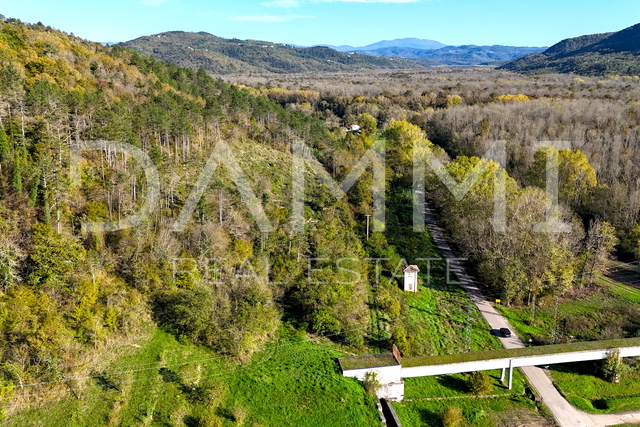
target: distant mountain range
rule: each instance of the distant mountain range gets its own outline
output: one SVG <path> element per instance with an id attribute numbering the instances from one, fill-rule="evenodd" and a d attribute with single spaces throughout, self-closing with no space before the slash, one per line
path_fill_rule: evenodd
<path id="1" fill-rule="evenodd" d="M 360 47 L 356 47 L 345 45 L 337 46 L 323 45 L 342 52 L 365 51 L 372 51 L 377 49 L 390 48 L 402 48 L 425 49 L 437 49 L 448 46 L 437 41 L 417 38 L 404 38 L 402 39 L 386 40 Z"/>
<path id="2" fill-rule="evenodd" d="M 194 69 L 202 68 L 213 74 L 222 74 L 263 72 L 286 73 L 371 70 L 380 69 L 420 68 L 441 65 L 454 65 L 469 66 L 508 61 L 527 54 L 544 50 L 544 48 L 497 46 L 447 46 L 437 41 L 411 38 L 383 41 L 359 48 L 348 46 L 324 46 L 304 47 L 254 40 L 224 39 L 205 32 L 200 33 L 173 31 L 140 38 L 120 44 L 145 54 L 152 55 L 163 61 Z"/>
<path id="3" fill-rule="evenodd" d="M 542 51 L 546 48 L 540 47 L 517 47 L 496 45 L 489 46 L 462 45 L 464 46 L 447 46 L 436 49 L 420 49 L 401 47 L 389 47 L 367 51 L 357 50 L 354 52 L 363 54 L 390 57 L 399 57 L 417 59 L 419 63 L 425 66 L 436 65 L 474 65 L 489 64 L 499 62 L 510 61 L 516 58 L 533 53 Z"/>
<path id="4" fill-rule="evenodd" d="M 640 23 L 618 32 L 589 35 L 564 40 L 552 46 L 543 52 L 525 56 L 515 60 L 501 67 L 503 69 L 521 72 L 550 72 L 573 73 L 585 75 L 603 75 L 607 74 L 640 75 Z"/>
<path id="5" fill-rule="evenodd" d="M 205 32 L 191 32 L 173 31 L 138 38 L 121 44 L 144 54 L 152 55 L 163 61 L 175 63 L 181 66 L 194 69 L 202 68 L 213 74 L 222 74 L 260 72 L 286 73 L 348 71 L 384 69 L 413 68 L 421 65 L 410 59 L 380 57 L 340 52 L 327 47 L 316 47 L 306 48 L 255 40 L 224 39 Z"/>

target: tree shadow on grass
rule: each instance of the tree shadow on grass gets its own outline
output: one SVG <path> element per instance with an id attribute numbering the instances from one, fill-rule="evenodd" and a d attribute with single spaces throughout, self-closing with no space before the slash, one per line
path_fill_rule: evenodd
<path id="1" fill-rule="evenodd" d="M 215 409 L 215 414 L 220 417 L 231 421 L 235 421 L 235 418 L 232 411 L 228 408 L 219 407 Z"/>
<path id="2" fill-rule="evenodd" d="M 163 381 L 167 383 L 176 383 L 181 384 L 182 382 L 180 377 L 176 372 L 169 369 L 163 367 L 159 369 L 159 373 L 162 377 Z"/>
<path id="3" fill-rule="evenodd" d="M 597 376 L 599 372 L 599 366 L 598 361 L 584 361 L 586 362 L 581 362 L 558 364 L 549 365 L 549 370 L 559 372 L 571 374 L 582 375 L 592 375 Z"/>
<path id="4" fill-rule="evenodd" d="M 117 380 L 111 377 L 108 373 L 104 372 L 92 372 L 92 378 L 96 381 L 98 385 L 105 390 L 112 390 L 121 391 L 118 385 Z"/>
<path id="5" fill-rule="evenodd" d="M 438 383 L 444 387 L 463 393 L 469 392 L 469 388 L 467 382 L 460 378 L 447 375 L 443 376 L 437 378 Z"/>
<path id="6" fill-rule="evenodd" d="M 199 427 L 201 424 L 200 419 L 197 418 L 189 415 L 184 418 L 184 423 L 186 427 Z"/>
<path id="7" fill-rule="evenodd" d="M 429 426 L 442 426 L 441 417 L 437 414 L 429 410 L 423 409 L 418 409 L 418 411 L 422 425 Z"/>

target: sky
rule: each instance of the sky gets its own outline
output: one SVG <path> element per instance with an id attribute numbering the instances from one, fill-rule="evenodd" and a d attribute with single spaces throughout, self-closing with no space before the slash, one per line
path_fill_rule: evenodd
<path id="1" fill-rule="evenodd" d="M 118 42 L 171 30 L 203 31 L 225 38 L 254 39 L 308 46 L 320 44 L 362 46 L 383 40 L 411 37 L 435 40 L 448 45 L 474 44 L 478 45 L 549 46 L 565 38 L 588 34 L 617 31 L 640 22 L 640 0 L 581 1 L 567 0 L 230 0 L 92 0 L 0 0 L 0 14 L 32 23 L 39 22 L 92 41 L 105 42 Z"/>

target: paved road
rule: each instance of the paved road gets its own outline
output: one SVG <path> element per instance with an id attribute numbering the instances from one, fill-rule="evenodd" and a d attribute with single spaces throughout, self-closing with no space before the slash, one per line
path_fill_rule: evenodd
<path id="1" fill-rule="evenodd" d="M 543 399 L 561 427 L 607 426 L 640 421 L 640 412 L 634 412 L 600 415 L 588 414 L 575 408 L 564 399 L 555 387 L 546 372 L 542 369 L 535 367 L 523 367 L 522 370 L 531 384 Z M 449 259 L 449 267 L 477 307 L 491 328 L 495 330 L 505 327 L 514 330 L 503 316 L 497 312 L 491 303 L 486 299 L 474 280 L 466 271 L 458 260 L 448 244 L 430 209 L 425 205 L 425 216 L 426 224 L 435 242 L 445 259 Z M 519 348 L 525 346 L 516 335 L 512 334 L 511 338 L 499 338 L 505 348 Z"/>

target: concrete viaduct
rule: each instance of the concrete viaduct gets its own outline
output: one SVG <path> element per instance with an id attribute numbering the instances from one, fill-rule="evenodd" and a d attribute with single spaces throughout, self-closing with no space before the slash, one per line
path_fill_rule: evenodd
<path id="1" fill-rule="evenodd" d="M 397 352 L 374 355 L 347 357 L 339 359 L 344 376 L 364 380 L 366 373 L 375 372 L 382 386 L 379 392 L 379 398 L 402 401 L 404 397 L 404 378 L 418 377 L 491 370 L 502 370 L 502 380 L 508 375 L 508 388 L 512 388 L 513 369 L 517 367 L 542 366 L 555 364 L 605 359 L 613 348 L 619 352 L 620 357 L 633 357 L 640 356 L 640 338 L 555 345 L 498 350 L 443 356 L 408 358 L 401 359 Z"/>

